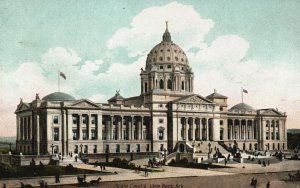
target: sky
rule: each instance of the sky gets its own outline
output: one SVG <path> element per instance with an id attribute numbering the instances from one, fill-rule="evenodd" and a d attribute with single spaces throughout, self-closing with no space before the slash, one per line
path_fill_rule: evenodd
<path id="1" fill-rule="evenodd" d="M 78 99 L 85 98 L 95 102 L 105 102 L 119 90 L 122 96 L 128 97 L 140 95 L 140 69 L 145 66 L 145 62 L 147 55 L 152 48 L 162 40 L 162 35 L 165 29 L 165 21 L 169 21 L 169 29 L 173 42 L 179 45 L 186 53 L 195 76 L 194 85 L 194 92 L 204 96 L 211 94 L 215 88 L 219 93 L 228 96 L 228 103 L 229 107 L 241 102 L 241 86 L 247 90 L 249 94 L 244 94 L 244 102 L 256 109 L 263 108 L 277 108 L 288 115 L 287 128 L 300 128 L 300 10 L 300 1 L 296 0 L 283 1 L 279 0 L 252 1 L 240 0 L 217 0 L 139 1 L 135 0 L 119 1 L 68 0 L 38 1 L 31 0 L 25 1 L 0 1 L 0 136 L 16 136 L 16 118 L 14 112 L 21 99 L 26 102 L 30 102 L 35 99 L 36 92 L 41 98 L 47 95 L 57 91 L 57 74 L 58 70 L 64 73 L 68 79 L 61 81 L 61 91 L 71 94 Z"/>

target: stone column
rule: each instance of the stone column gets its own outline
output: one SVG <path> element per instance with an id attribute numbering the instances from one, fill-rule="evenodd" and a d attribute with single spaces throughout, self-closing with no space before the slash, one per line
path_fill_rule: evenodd
<path id="1" fill-rule="evenodd" d="M 191 133 L 192 137 L 192 140 L 196 140 L 196 119 L 194 118 L 192 118 L 192 135 Z"/>
<path id="2" fill-rule="evenodd" d="M 131 122 L 130 123 L 131 127 L 130 125 L 131 129 L 131 134 L 130 132 L 131 136 L 131 140 L 134 140 L 134 122 L 133 124 L 134 120 L 134 116 L 131 116 Z"/>
<path id="3" fill-rule="evenodd" d="M 102 128 L 103 130 L 102 119 L 102 114 L 97 114 L 97 125 L 96 123 L 97 129 L 97 140 L 102 140 L 103 135 L 102 134 L 102 130 L 103 132 Z"/>
<path id="4" fill-rule="evenodd" d="M 143 133 L 144 129 L 144 116 L 141 116 L 141 140 L 145 139 L 142 137 L 144 137 Z"/>
<path id="5" fill-rule="evenodd" d="M 276 121 L 274 121 L 273 132 L 273 137 L 275 141 L 276 139 Z"/>
<path id="6" fill-rule="evenodd" d="M 37 148 L 36 146 L 37 150 L 37 155 L 40 155 L 40 129 L 39 131 L 40 126 L 39 119 L 39 115 L 36 115 L 36 126 L 37 134 L 36 132 L 37 138 L 36 137 L 37 141 Z"/>
<path id="7" fill-rule="evenodd" d="M 114 116 L 109 116 L 110 120 L 108 127 L 110 128 L 108 128 L 109 132 L 109 140 L 112 140 L 113 138 L 113 126 Z"/>
<path id="8" fill-rule="evenodd" d="M 16 126 L 17 134 L 17 138 L 15 139 L 20 140 L 20 119 L 17 115 L 16 118 Z M 16 149 L 17 149 L 17 148 L 16 147 Z"/>
<path id="9" fill-rule="evenodd" d="M 79 133 L 78 137 L 79 135 L 79 140 L 82 140 L 83 139 L 82 134 L 82 115 L 80 114 L 78 114 L 78 120 L 79 118 L 78 124 L 79 128 L 78 135 Z"/>
<path id="10" fill-rule="evenodd" d="M 67 117 L 68 121 L 66 122 L 68 122 L 66 126 L 68 131 L 67 132 L 67 140 L 70 141 L 68 140 L 73 140 L 73 132 L 72 128 L 73 122 L 72 114 L 69 114 L 69 111 Z"/>
<path id="11" fill-rule="evenodd" d="M 92 123 L 92 114 L 88 114 L 88 115 L 87 119 L 88 117 L 87 124 L 87 140 L 90 140 L 92 137 L 92 133 L 91 135 L 92 127 L 91 129 Z"/>
<path id="12" fill-rule="evenodd" d="M 140 120 L 138 121 L 137 122 L 138 129 L 137 134 L 137 139 L 140 140 L 141 138 L 141 125 L 142 127 L 141 122 Z"/>
<path id="13" fill-rule="evenodd" d="M 188 118 L 185 118 L 186 122 L 185 120 L 185 140 L 188 141 Z"/>
<path id="14" fill-rule="evenodd" d="M 116 139 L 121 140 L 122 136 L 121 138 L 122 128 L 122 117 L 119 117 L 118 119 L 117 126 L 118 134 L 118 138 Z"/>
<path id="15" fill-rule="evenodd" d="M 201 119 L 199 117 L 199 140 L 202 140 L 202 130 L 201 123 Z"/>
<path id="16" fill-rule="evenodd" d="M 209 120 L 207 117 L 206 122 L 206 141 L 209 141 Z"/>
<path id="17" fill-rule="evenodd" d="M 28 119 L 28 139 L 31 140 L 32 136 L 32 125 L 31 116 L 29 116 Z"/>

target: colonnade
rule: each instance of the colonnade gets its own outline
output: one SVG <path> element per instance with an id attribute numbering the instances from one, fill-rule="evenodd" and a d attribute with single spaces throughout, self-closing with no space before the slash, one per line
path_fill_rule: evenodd
<path id="1" fill-rule="evenodd" d="M 146 116 L 118 116 L 104 115 L 103 117 L 102 140 L 145 140 L 150 138 L 150 117 Z"/>
<path id="2" fill-rule="evenodd" d="M 228 139 L 235 140 L 241 140 L 241 139 L 245 140 L 252 139 L 256 139 L 258 134 L 257 131 L 256 124 L 255 120 L 236 119 L 235 120 L 231 119 L 229 119 L 228 122 Z"/>
<path id="3" fill-rule="evenodd" d="M 182 117 L 180 126 L 181 138 L 183 140 L 187 140 L 191 141 L 195 140 L 198 141 L 202 140 L 204 141 L 209 140 L 213 140 L 213 129 L 212 125 L 213 123 L 212 119 L 206 118 L 200 118 L 186 117 Z"/>
<path id="4" fill-rule="evenodd" d="M 25 116 L 23 117 L 17 117 L 17 140 L 32 140 L 32 131 L 33 129 L 32 116 Z"/>

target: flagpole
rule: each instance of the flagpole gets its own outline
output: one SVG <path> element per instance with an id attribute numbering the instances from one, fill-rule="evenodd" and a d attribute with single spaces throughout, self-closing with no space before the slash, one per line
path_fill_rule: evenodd
<path id="1" fill-rule="evenodd" d="M 242 102 L 243 104 L 243 88 L 241 86 L 241 92 Z"/>
<path id="2" fill-rule="evenodd" d="M 58 70 L 58 92 L 60 92 L 60 72 Z"/>

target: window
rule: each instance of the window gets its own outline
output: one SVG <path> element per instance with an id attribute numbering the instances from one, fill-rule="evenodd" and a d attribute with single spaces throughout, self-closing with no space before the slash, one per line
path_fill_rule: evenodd
<path id="1" fill-rule="evenodd" d="M 54 141 L 58 141 L 59 139 L 59 128 L 54 128 L 53 137 Z"/>
<path id="2" fill-rule="evenodd" d="M 91 132 L 91 139 L 94 140 L 96 139 L 96 133 L 95 129 L 92 129 Z"/>
<path id="3" fill-rule="evenodd" d="M 75 145 L 74 152 L 76 155 L 78 152 L 78 145 Z"/>
<path id="4" fill-rule="evenodd" d="M 184 90 L 184 81 L 182 81 L 181 85 L 181 89 Z"/>
<path id="5" fill-rule="evenodd" d="M 167 60 L 170 61 L 170 57 L 167 57 Z M 169 68 L 171 68 L 170 64 L 168 67 Z"/>
<path id="6" fill-rule="evenodd" d="M 164 89 L 164 83 L 162 79 L 159 81 L 159 89 Z"/>
<path id="7" fill-rule="evenodd" d="M 120 145 L 118 143 L 116 146 L 116 153 L 120 153 Z"/>
<path id="8" fill-rule="evenodd" d="M 91 124 L 95 124 L 96 117 L 95 116 L 91 116 Z"/>
<path id="9" fill-rule="evenodd" d="M 220 120 L 220 125 L 223 125 L 223 120 Z"/>
<path id="10" fill-rule="evenodd" d="M 97 145 L 94 145 L 93 153 L 97 153 Z"/>
<path id="11" fill-rule="evenodd" d="M 150 150 L 150 145 L 148 143 L 146 146 L 146 152 L 149 152 Z"/>
<path id="12" fill-rule="evenodd" d="M 158 132 L 158 134 L 159 140 L 163 140 L 164 138 L 164 129 L 162 128 L 160 128 Z"/>
<path id="13" fill-rule="evenodd" d="M 276 132 L 276 140 L 279 140 L 279 132 Z"/>
<path id="14" fill-rule="evenodd" d="M 172 89 L 172 82 L 170 78 L 169 80 L 168 78 L 167 89 Z"/>
<path id="15" fill-rule="evenodd" d="M 178 57 L 176 56 L 175 55 L 175 60 L 178 61 Z"/>
<path id="16" fill-rule="evenodd" d="M 223 107 L 220 107 L 220 111 L 223 111 Z"/>
<path id="17" fill-rule="evenodd" d="M 269 140 L 269 132 L 266 132 L 266 140 Z"/>
<path id="18" fill-rule="evenodd" d="M 88 153 L 88 145 L 84 145 L 84 153 Z"/>
<path id="19" fill-rule="evenodd" d="M 161 144 L 160 147 L 160 151 L 163 151 L 164 147 L 164 144 Z"/>
<path id="20" fill-rule="evenodd" d="M 72 117 L 73 124 L 77 124 L 77 117 L 75 116 Z"/>
<path id="21" fill-rule="evenodd" d="M 78 136 L 77 131 L 78 130 L 74 129 L 72 131 L 73 136 L 73 140 L 78 140 Z"/>
<path id="22" fill-rule="evenodd" d="M 159 119 L 159 123 L 163 123 L 164 121 L 164 119 Z"/>
<path id="23" fill-rule="evenodd" d="M 58 124 L 58 116 L 53 116 L 53 124 Z"/>
<path id="24" fill-rule="evenodd" d="M 136 148 L 136 152 L 140 152 L 140 144 L 137 144 Z"/>
<path id="25" fill-rule="evenodd" d="M 127 144 L 127 151 L 129 154 L 130 150 L 130 144 Z"/>
<path id="26" fill-rule="evenodd" d="M 159 60 L 162 61 L 163 61 L 163 57 L 160 57 Z"/>
<path id="27" fill-rule="evenodd" d="M 82 130 L 82 138 L 83 140 L 87 140 L 87 131 L 86 130 Z"/>
<path id="28" fill-rule="evenodd" d="M 160 66 L 160 69 L 163 69 L 163 66 Z"/>
<path id="29" fill-rule="evenodd" d="M 82 123 L 85 124 L 87 123 L 87 117 L 86 116 L 82 116 Z"/>
<path id="30" fill-rule="evenodd" d="M 144 90 L 146 94 L 147 91 L 147 83 L 145 81 L 144 86 Z"/>

